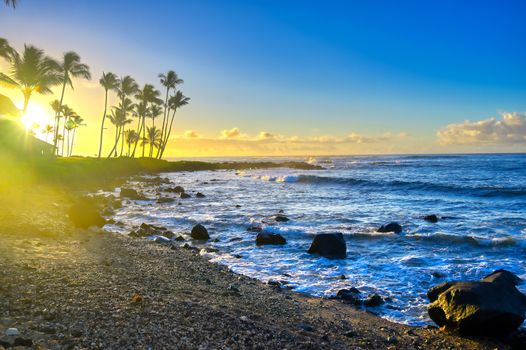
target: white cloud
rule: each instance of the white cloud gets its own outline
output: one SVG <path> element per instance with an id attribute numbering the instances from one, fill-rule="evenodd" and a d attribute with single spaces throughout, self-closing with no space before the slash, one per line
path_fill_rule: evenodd
<path id="1" fill-rule="evenodd" d="M 464 144 L 464 145 L 473 144 L 511 144 L 526 143 L 526 113 L 518 113 L 502 113 L 500 119 L 494 118 L 478 121 L 466 121 L 461 124 L 450 124 L 438 131 L 437 134 L 438 142 L 443 145 Z"/>
<path id="2" fill-rule="evenodd" d="M 188 130 L 184 132 L 184 137 L 187 138 L 197 138 L 199 137 L 198 133 L 192 130 Z"/>

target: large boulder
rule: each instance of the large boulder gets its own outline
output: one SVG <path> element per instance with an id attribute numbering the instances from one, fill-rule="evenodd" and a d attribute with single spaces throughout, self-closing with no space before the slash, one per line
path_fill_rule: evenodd
<path id="1" fill-rule="evenodd" d="M 383 225 L 376 231 L 382 233 L 387 233 L 392 232 L 397 233 L 397 234 L 402 232 L 402 226 L 396 222 L 390 222 L 390 223 Z"/>
<path id="2" fill-rule="evenodd" d="M 191 231 L 191 236 L 193 239 L 202 240 L 208 240 L 210 237 L 207 230 L 203 225 L 199 224 L 198 224 L 194 226 Z"/>
<path id="3" fill-rule="evenodd" d="M 100 215 L 97 205 L 91 201 L 85 200 L 81 200 L 71 206 L 68 211 L 68 215 L 72 223 L 75 227 L 84 228 L 88 228 L 93 226 L 100 227 L 104 226 L 106 224 L 106 220 Z"/>
<path id="4" fill-rule="evenodd" d="M 344 259 L 346 256 L 346 244 L 344 239 L 342 233 L 322 233 L 315 236 L 308 251 L 306 251 L 310 254 L 318 254 L 325 257 L 333 259 Z"/>
<path id="5" fill-rule="evenodd" d="M 276 234 L 268 232 L 260 232 L 256 237 L 256 245 L 282 245 L 286 244 L 286 239 L 282 236 L 280 234 Z"/>
<path id="6" fill-rule="evenodd" d="M 120 197 L 135 200 L 144 200 L 145 198 L 142 194 L 138 193 L 135 189 L 127 188 L 121 188 L 120 193 Z"/>
<path id="7" fill-rule="evenodd" d="M 429 289 L 427 295 L 431 303 L 428 306 L 428 314 L 437 325 L 468 335 L 506 335 L 517 329 L 524 321 L 526 314 L 526 296 L 515 287 L 521 280 L 511 272 L 504 270 L 498 270 L 478 281 L 445 282 Z"/>
<path id="8" fill-rule="evenodd" d="M 431 215 L 426 215 L 422 218 L 426 221 L 433 223 L 437 223 L 439 219 L 437 215 L 433 214 L 429 214 Z"/>

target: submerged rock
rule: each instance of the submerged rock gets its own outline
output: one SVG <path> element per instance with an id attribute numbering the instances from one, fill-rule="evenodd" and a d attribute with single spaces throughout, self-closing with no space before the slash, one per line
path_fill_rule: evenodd
<path id="1" fill-rule="evenodd" d="M 68 215 L 71 221 L 75 227 L 84 228 L 88 228 L 92 226 L 101 227 L 105 225 L 106 221 L 99 212 L 97 206 L 93 202 L 89 201 L 82 200 L 72 205 L 68 211 Z"/>
<path id="2" fill-rule="evenodd" d="M 134 189 L 128 188 L 121 188 L 120 193 L 120 197 L 135 200 L 142 200 L 146 199 L 145 197 Z"/>
<path id="3" fill-rule="evenodd" d="M 180 198 L 183 199 L 190 198 L 191 196 L 191 195 L 185 192 L 183 192 L 180 194 Z"/>
<path id="4" fill-rule="evenodd" d="M 318 254 L 325 257 L 335 259 L 344 259 L 346 256 L 346 244 L 344 239 L 342 233 L 325 233 L 321 234 L 317 234 L 314 238 L 312 244 L 307 252 L 310 254 Z"/>
<path id="5" fill-rule="evenodd" d="M 280 234 L 276 234 L 268 232 L 260 232 L 256 237 L 256 245 L 281 245 L 286 244 L 286 239 L 282 236 Z"/>
<path id="6" fill-rule="evenodd" d="M 517 276 L 507 270 L 498 270 L 479 281 L 473 281 L 445 282 L 429 289 L 427 295 L 431 303 L 428 306 L 428 312 L 430 317 L 438 326 L 457 331 L 462 334 L 471 335 L 505 335 L 514 331 L 523 323 L 526 313 L 526 295 L 522 294 L 515 286 L 522 281 Z"/>
<path id="7" fill-rule="evenodd" d="M 251 232 L 260 232 L 262 231 L 262 227 L 258 225 L 252 225 L 248 227 L 247 227 L 246 231 Z"/>
<path id="8" fill-rule="evenodd" d="M 392 222 L 381 226 L 377 231 L 377 232 L 384 233 L 392 232 L 397 233 L 401 233 L 402 231 L 402 226 L 396 222 Z"/>
<path id="9" fill-rule="evenodd" d="M 159 197 L 156 202 L 156 203 L 160 204 L 169 203 L 175 202 L 175 200 L 174 198 L 166 197 Z"/>
<path id="10" fill-rule="evenodd" d="M 208 240 L 210 237 L 207 230 L 203 225 L 199 224 L 198 224 L 194 226 L 191 231 L 191 236 L 193 239 L 202 240 Z"/>
<path id="11" fill-rule="evenodd" d="M 203 193 L 199 192 L 196 192 L 198 193 L 194 196 L 197 198 L 202 198 L 206 197 Z"/>
<path id="12" fill-rule="evenodd" d="M 286 215 L 279 214 L 277 215 L 275 215 L 274 218 L 276 222 L 286 222 L 290 220 L 290 219 L 285 216 Z"/>
<path id="13" fill-rule="evenodd" d="M 427 215 L 423 217 L 424 220 L 432 223 L 437 223 L 439 219 L 438 219 L 437 215 L 433 214 L 429 215 Z"/>

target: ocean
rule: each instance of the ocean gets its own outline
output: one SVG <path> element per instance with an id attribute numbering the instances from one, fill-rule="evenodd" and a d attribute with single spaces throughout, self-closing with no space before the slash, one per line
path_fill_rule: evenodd
<path id="1" fill-rule="evenodd" d="M 497 269 L 507 269 L 526 279 L 526 154 L 499 154 L 495 155 L 425 155 L 219 159 L 214 160 L 273 161 L 293 160 L 304 161 L 322 166 L 323 170 L 270 169 L 260 170 L 168 173 L 163 175 L 190 192 L 193 198 L 177 200 L 173 203 L 157 204 L 153 201 L 130 201 L 118 210 L 114 219 L 123 223 L 124 228 L 113 225 L 107 229 L 126 233 L 143 222 L 165 226 L 177 234 L 187 235 L 194 224 L 200 223 L 207 227 L 212 239 L 204 245 L 218 251 L 203 254 L 213 262 L 226 265 L 235 272 L 266 281 L 282 281 L 293 290 L 315 296 L 331 297 L 344 288 L 356 287 L 365 295 L 376 293 L 386 299 L 386 303 L 369 310 L 385 318 L 410 325 L 432 324 L 426 312 L 426 292 L 430 287 L 448 280 L 476 280 Z M 347 247 L 347 259 L 332 260 L 306 253 L 315 233 L 343 232 Z M 255 246 L 255 232 L 248 232 L 247 227 L 260 223 L 264 230 L 281 234 L 288 242 L 283 246 Z M 375 232 L 381 225 L 393 221 L 400 223 L 404 229 L 401 234 Z M 271 218 L 281 210 L 291 221 L 277 223 Z M 145 187 L 140 190 L 152 199 L 158 197 L 157 189 Z M 440 218 L 436 224 L 423 220 L 423 215 L 435 214 Z M 202 192 L 207 197 L 195 199 L 195 192 Z M 140 189 L 141 183 L 131 183 Z"/>

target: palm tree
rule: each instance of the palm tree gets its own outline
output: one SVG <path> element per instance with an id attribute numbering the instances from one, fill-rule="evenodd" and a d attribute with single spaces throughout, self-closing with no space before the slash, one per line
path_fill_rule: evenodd
<path id="1" fill-rule="evenodd" d="M 154 86 L 150 84 L 145 84 L 143 88 L 139 90 L 135 97 L 139 102 L 139 109 L 137 115 L 139 122 L 138 130 L 139 136 L 142 131 L 142 137 L 145 138 L 145 120 L 147 115 L 149 104 L 153 103 L 158 104 L 162 103 L 162 100 L 159 98 L 161 94 L 160 91 L 156 90 Z M 137 144 L 135 144 L 132 156 L 135 156 L 135 152 Z M 142 155 L 144 158 L 144 148 L 143 146 Z"/>
<path id="2" fill-rule="evenodd" d="M 170 123 L 166 122 L 167 126 L 163 140 L 163 137 L 161 141 L 161 145 L 159 148 L 160 152 L 158 152 L 158 158 L 161 159 L 163 155 L 170 136 L 175 115 L 176 112 L 179 108 L 188 104 L 191 98 L 185 96 L 182 92 L 178 90 L 175 95 L 170 98 L 168 102 L 170 110 L 173 111 Z"/>
<path id="3" fill-rule="evenodd" d="M 18 2 L 18 0 L 4 0 L 5 5 L 8 6 L 13 6 L 11 7 L 16 8 L 16 6 Z"/>
<path id="4" fill-rule="evenodd" d="M 118 144 L 122 137 L 121 146 L 121 150 L 120 155 L 122 155 L 122 151 L 124 142 L 124 126 L 131 123 L 133 119 L 128 119 L 128 114 L 133 110 L 134 106 L 130 99 L 126 98 L 124 101 L 124 104 L 121 104 L 117 107 L 113 107 L 112 111 L 109 117 L 111 122 L 116 126 L 116 132 L 115 143 L 108 157 L 109 158 L 113 153 L 115 157 L 118 155 L 117 150 Z"/>
<path id="5" fill-rule="evenodd" d="M 142 145 L 149 145 L 150 147 L 149 157 L 152 158 L 153 156 L 153 149 L 156 148 L 160 147 L 161 137 L 161 131 L 159 130 L 155 127 L 148 127 L 146 130 L 146 136 L 142 141 Z"/>
<path id="6" fill-rule="evenodd" d="M 80 57 L 76 52 L 70 51 L 64 54 L 62 60 L 59 65 L 60 79 L 62 86 L 60 101 L 60 106 L 62 106 L 66 87 L 68 84 L 73 90 L 73 85 L 72 78 L 81 78 L 89 80 L 91 79 L 91 75 L 89 70 L 89 66 L 80 62 Z M 59 125 L 55 125 L 55 132 L 58 133 Z M 65 124 L 62 132 L 64 133 L 65 129 Z"/>
<path id="7" fill-rule="evenodd" d="M 41 131 L 42 133 L 46 135 L 45 141 L 48 142 L 49 133 L 50 135 L 54 130 L 54 129 L 53 125 L 49 124 L 47 124 Z"/>
<path id="8" fill-rule="evenodd" d="M 150 107 L 148 111 L 148 117 L 151 118 L 152 122 L 152 126 L 155 126 L 155 119 L 160 116 L 160 115 L 162 112 L 162 108 L 159 104 L 155 104 L 151 106 Z"/>
<path id="9" fill-rule="evenodd" d="M 165 124 L 167 120 L 168 110 L 168 102 L 169 94 L 171 89 L 175 89 L 178 85 L 183 83 L 184 81 L 180 79 L 175 71 L 171 70 L 164 74 L 159 74 L 160 81 L 162 85 L 166 88 L 166 92 L 164 104 L 164 109 L 162 125 L 161 130 L 161 139 L 164 137 L 163 132 L 165 128 Z"/>
<path id="10" fill-rule="evenodd" d="M 117 86 L 119 85 L 119 81 L 116 75 L 110 72 L 106 73 L 103 72 L 101 79 L 99 81 L 100 85 L 104 88 L 105 92 L 105 97 L 104 110 L 101 127 L 98 157 L 99 159 L 101 156 L 102 147 L 103 141 L 103 137 L 105 121 L 107 113 L 108 97 L 108 90 L 116 90 Z"/>
<path id="11" fill-rule="evenodd" d="M 70 120 L 72 120 L 73 124 L 73 133 L 71 143 L 69 150 L 69 156 L 71 157 L 73 149 L 76 134 L 76 130 L 81 126 L 85 126 L 87 124 L 83 124 L 84 120 L 83 118 L 78 115 L 74 115 Z"/>
<path id="12" fill-rule="evenodd" d="M 8 61 L 11 61 L 13 53 L 13 49 L 9 44 L 7 40 L 3 38 L 0 38 L 0 58 L 3 58 Z"/>
<path id="13" fill-rule="evenodd" d="M 66 130 L 67 130 L 66 126 L 70 125 L 70 129 L 68 131 L 68 148 L 69 146 L 69 131 L 72 129 L 71 124 L 71 119 L 76 115 L 75 111 L 66 104 L 65 104 L 61 106 L 61 113 L 64 119 L 63 126 L 62 137 L 61 152 L 61 156 L 65 155 L 64 154 L 64 147 L 66 136 Z M 58 151 L 57 149 L 57 153 L 58 155 Z"/>
<path id="14" fill-rule="evenodd" d="M 10 62 L 10 76 L 0 72 L 0 83 L 8 87 L 18 89 L 23 94 L 24 100 L 23 113 L 25 114 L 30 99 L 33 93 L 48 94 L 52 92 L 51 88 L 59 83 L 60 79 L 58 72 L 59 65 L 56 61 L 45 55 L 43 51 L 31 45 L 24 45 L 24 49 L 21 55 L 16 50 L 12 50 Z"/>
<path id="15" fill-rule="evenodd" d="M 70 157 L 69 156 L 70 152 L 70 144 L 71 146 L 70 137 L 71 132 L 75 127 L 74 122 L 72 118 L 69 118 L 64 124 L 64 128 L 67 132 L 67 145 L 66 156 Z M 64 144 L 64 143 L 65 142 L 61 143 Z"/>
<path id="16" fill-rule="evenodd" d="M 128 146 L 127 154 L 128 158 L 131 154 L 131 145 L 136 143 L 140 138 L 140 135 L 134 130 L 130 129 L 125 131 L 125 141 Z"/>

